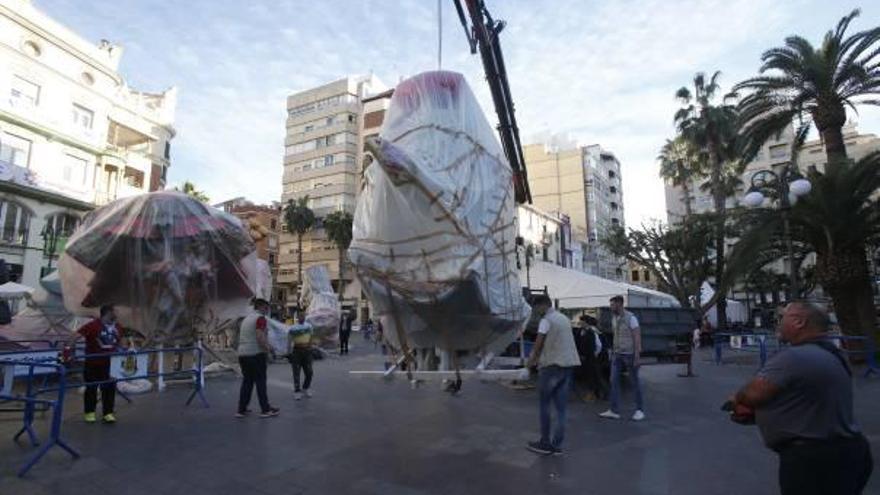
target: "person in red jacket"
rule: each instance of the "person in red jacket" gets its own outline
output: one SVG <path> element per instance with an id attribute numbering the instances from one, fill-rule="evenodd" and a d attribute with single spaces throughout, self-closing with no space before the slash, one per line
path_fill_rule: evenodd
<path id="1" fill-rule="evenodd" d="M 84 398 L 84 418 L 87 423 L 96 423 L 97 391 L 99 385 L 101 390 L 103 421 L 107 423 L 115 423 L 114 407 L 116 386 L 115 382 L 91 385 L 89 383 L 110 380 L 110 357 L 86 357 L 83 374 L 86 387 Z M 84 338 L 86 343 L 86 355 L 112 353 L 119 350 L 121 330 L 116 321 L 116 316 L 112 305 L 105 305 L 100 308 L 100 317 L 93 320 L 77 330 L 77 338 Z"/>

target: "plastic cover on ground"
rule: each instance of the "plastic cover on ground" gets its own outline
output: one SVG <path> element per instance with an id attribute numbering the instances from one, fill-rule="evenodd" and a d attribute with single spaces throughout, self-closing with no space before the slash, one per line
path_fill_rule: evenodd
<path id="1" fill-rule="evenodd" d="M 515 268 L 515 209 L 512 173 L 492 129 L 462 75 L 451 71 L 426 72 L 400 83 L 395 90 L 379 137 L 367 141 L 367 148 L 377 160 L 367 167 L 354 219 L 353 238 L 349 253 L 364 289 L 386 328 L 384 335 L 398 346 L 398 325 L 405 334 L 410 347 L 437 347 L 443 349 L 481 349 L 498 350 L 514 339 L 529 314 Z"/>
<path id="2" fill-rule="evenodd" d="M 206 205 L 182 193 L 162 191 L 121 199 L 90 212 L 71 237 L 59 262 L 64 301 L 67 308 L 78 315 L 96 315 L 101 305 L 114 304 L 121 324 L 139 332 L 150 342 L 191 341 L 209 323 L 246 314 L 249 300 L 256 292 L 256 256 L 254 244 L 238 219 Z"/>
<path id="3" fill-rule="evenodd" d="M 340 318 L 340 305 L 336 294 L 333 290 L 328 269 L 323 265 L 315 265 L 304 270 L 304 279 L 303 302 L 307 305 L 306 314 L 306 321 L 314 327 L 315 336 L 322 341 L 332 340 L 337 337 Z"/>

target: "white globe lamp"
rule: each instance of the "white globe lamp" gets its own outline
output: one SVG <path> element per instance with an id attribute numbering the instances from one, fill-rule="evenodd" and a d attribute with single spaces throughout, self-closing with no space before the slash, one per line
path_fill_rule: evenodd
<path id="1" fill-rule="evenodd" d="M 759 207 L 764 203 L 765 199 L 764 195 L 759 191 L 749 191 L 743 198 L 743 203 L 748 207 L 754 208 Z"/>

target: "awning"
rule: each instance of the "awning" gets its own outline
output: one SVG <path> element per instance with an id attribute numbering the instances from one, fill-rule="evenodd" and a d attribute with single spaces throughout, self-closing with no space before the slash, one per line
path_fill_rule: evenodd
<path id="1" fill-rule="evenodd" d="M 550 263 L 538 261 L 533 263 L 529 271 L 532 289 L 540 289 L 546 286 L 550 297 L 559 301 L 560 308 L 592 308 L 608 306 L 610 297 L 617 295 L 624 296 L 626 306 L 635 307 L 680 307 L 678 301 L 669 294 L 621 282 L 614 281 L 563 267 Z M 525 267 L 519 273 L 520 281 L 524 286 L 527 280 Z"/>

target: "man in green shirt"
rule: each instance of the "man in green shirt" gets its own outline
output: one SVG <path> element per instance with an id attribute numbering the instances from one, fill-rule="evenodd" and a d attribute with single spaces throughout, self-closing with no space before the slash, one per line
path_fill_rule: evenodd
<path id="1" fill-rule="evenodd" d="M 311 343 L 313 332 L 313 328 L 311 324 L 305 321 L 305 317 L 304 313 L 300 312 L 297 318 L 297 324 L 293 325 L 289 330 L 289 359 L 291 363 L 294 383 L 294 400 L 301 400 L 303 396 L 311 398 L 312 394 L 309 389 L 313 378 L 312 355 Z M 306 376 L 301 388 L 300 379 L 301 370 Z"/>

